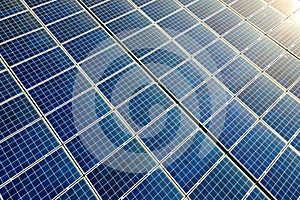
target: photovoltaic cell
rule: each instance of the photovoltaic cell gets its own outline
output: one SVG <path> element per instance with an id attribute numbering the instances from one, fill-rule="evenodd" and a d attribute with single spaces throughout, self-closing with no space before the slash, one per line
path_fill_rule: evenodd
<path id="1" fill-rule="evenodd" d="M 292 141 L 291 145 L 295 148 L 300 152 L 300 135 L 299 132 L 293 141 Z"/>
<path id="2" fill-rule="evenodd" d="M 0 14 L 0 18 L 4 18 L 16 13 L 20 12 L 21 11 L 26 10 L 26 8 L 22 3 L 21 1 L 3 1 L 2 3 L 1 1 L 0 10 L 1 10 Z"/>
<path id="3" fill-rule="evenodd" d="M 300 98 L 300 81 L 298 81 L 291 89 L 290 91 L 297 97 L 298 97 L 299 100 Z"/>
<path id="4" fill-rule="evenodd" d="M 300 179 L 300 159 L 299 155 L 294 152 L 289 148 L 287 148 L 261 181 L 261 182 L 272 194 L 275 198 L 280 199 L 292 199 L 296 200 L 300 195 L 300 187 L 299 183 Z"/>
<path id="5" fill-rule="evenodd" d="M 153 172 L 144 180 L 131 192 L 124 198 L 128 200 L 131 199 L 137 199 L 135 200 L 144 199 L 178 199 L 176 200 L 182 199 L 182 196 L 178 190 L 173 184 L 160 169 L 158 169 Z"/>
<path id="6" fill-rule="evenodd" d="M 192 4 L 187 7 L 188 9 L 200 19 L 203 20 L 210 16 L 219 10 L 223 9 L 224 7 L 220 2 L 216 0 L 211 0 L 213 1 L 196 1 Z"/>
<path id="7" fill-rule="evenodd" d="M 208 174 L 208 175 L 192 192 L 189 196 L 192 199 L 209 199 L 213 198 L 228 199 L 242 199 L 244 195 L 245 195 L 252 185 L 251 181 L 247 179 L 245 175 L 226 157 Z"/>
<path id="8" fill-rule="evenodd" d="M 13 78 L 8 71 L 4 71 L 3 73 L 0 73 L 0 102 L 2 102 L 22 92 L 21 88 L 19 86 L 15 80 Z"/>
<path id="9" fill-rule="evenodd" d="M 251 172 L 257 180 L 263 173 L 283 148 L 285 143 L 261 123 L 258 123 L 237 145 L 231 152 L 247 170 Z"/>

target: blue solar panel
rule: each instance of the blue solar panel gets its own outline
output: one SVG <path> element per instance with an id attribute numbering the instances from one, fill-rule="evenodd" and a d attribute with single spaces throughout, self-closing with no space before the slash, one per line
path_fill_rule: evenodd
<path id="1" fill-rule="evenodd" d="M 299 93 L 299 41 L 300 37 L 297 19 L 300 6 L 293 0 L 290 4 L 281 0 L 211 0 L 207 1 L 177 0 L 118 0 L 25 0 L 21 1 L 2 1 L 0 7 L 0 169 L 0 199 L 185 199 L 299 199 L 299 191 Z"/>

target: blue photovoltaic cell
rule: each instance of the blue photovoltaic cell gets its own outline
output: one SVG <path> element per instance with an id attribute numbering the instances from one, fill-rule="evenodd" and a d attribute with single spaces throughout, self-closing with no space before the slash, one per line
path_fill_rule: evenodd
<path id="1" fill-rule="evenodd" d="M 84 12 L 78 13 L 80 14 L 75 15 L 63 20 L 49 26 L 48 27 L 49 29 L 59 41 L 60 42 L 62 43 L 73 38 L 74 37 L 84 33 L 93 28 L 97 27 L 98 25 L 95 20 L 88 15 L 88 14 Z"/>
<path id="2" fill-rule="evenodd" d="M 228 9 L 226 9 L 219 12 L 204 22 L 219 34 L 222 35 L 231 29 L 242 21 L 242 19 Z"/>
<path id="3" fill-rule="evenodd" d="M 285 54 L 284 56 L 280 58 L 267 69 L 266 72 L 273 78 L 286 88 L 289 88 L 300 76 L 300 63 L 299 59 L 298 59 L 293 56 L 289 54 Z"/>
<path id="4" fill-rule="evenodd" d="M 124 198 L 127 200 L 136 199 L 134 200 L 149 199 L 157 199 L 174 200 L 178 200 L 182 199 L 182 196 L 178 190 L 162 171 L 161 169 L 158 169 L 153 172 L 144 180 L 132 191 Z"/>
<path id="5" fill-rule="evenodd" d="M 38 113 L 36 111 L 25 95 L 21 95 L 8 102 L 4 104 L 0 105 L 0 139 L 2 139 L 19 129 L 32 122 L 39 117 Z"/>
<path id="6" fill-rule="evenodd" d="M 13 71 L 21 82 L 27 89 L 37 84 L 42 81 L 43 81 L 68 68 L 72 66 L 73 64 L 71 61 L 60 48 L 56 48 L 39 56 L 29 60 L 12 68 Z"/>
<path id="7" fill-rule="evenodd" d="M 25 2 L 29 5 L 27 6 L 33 7 L 39 5 L 48 1 L 50 0 L 25 0 Z"/>
<path id="8" fill-rule="evenodd" d="M 124 50 L 122 50 L 120 46 L 116 45 L 98 54 L 84 62 L 80 65 L 81 67 L 84 71 L 95 84 L 111 75 L 126 66 L 133 62 L 133 60 L 128 56 L 130 55 L 126 54 Z"/>
<path id="9" fill-rule="evenodd" d="M 251 80 L 260 72 L 249 63 L 241 57 L 239 57 L 219 72 L 216 76 L 231 92 L 235 94 L 239 91 Z"/>
<path id="10" fill-rule="evenodd" d="M 69 100 L 87 89 L 91 86 L 81 73 L 79 72 L 77 68 L 73 68 L 68 71 L 36 87 L 29 91 L 31 96 L 43 112 L 43 113 L 47 113 L 63 103 Z"/>
<path id="11" fill-rule="evenodd" d="M 191 54 L 193 54 L 200 50 L 207 45 L 217 38 L 218 37 L 211 32 L 205 27 L 202 24 L 192 29 L 175 39 L 183 48 Z"/>
<path id="12" fill-rule="evenodd" d="M 151 24 L 151 22 L 142 14 L 138 11 L 134 11 L 120 18 L 115 20 L 108 24 L 107 25 L 107 26 L 118 38 L 123 39 L 131 35 L 145 27 Z"/>
<path id="13" fill-rule="evenodd" d="M 114 43 L 113 39 L 102 29 L 99 28 L 81 36 L 64 44 L 64 46 L 66 49 L 77 62 L 79 62 L 86 58 L 111 45 Z"/>
<path id="14" fill-rule="evenodd" d="M 131 127 L 136 132 L 148 124 L 156 117 L 162 113 L 165 110 L 170 107 L 173 103 L 169 98 L 157 85 L 153 85 L 136 96 L 128 101 L 128 102 L 120 107 L 118 111 Z"/>
<path id="15" fill-rule="evenodd" d="M 174 1 L 170 0 L 165 0 L 163 1 L 155 1 L 141 8 L 153 21 L 156 21 L 172 13 L 180 8 Z"/>
<path id="16" fill-rule="evenodd" d="M 253 111 L 259 116 L 261 116 L 283 93 L 281 89 L 265 76 L 263 75 L 262 75 L 252 83 L 244 90 L 237 96 Z"/>
<path id="17" fill-rule="evenodd" d="M 106 1 L 107 0 L 81 0 L 85 5 L 89 7 L 94 6 L 97 4 L 99 4 Z"/>
<path id="18" fill-rule="evenodd" d="M 200 179 L 218 160 L 222 155 L 221 151 L 205 136 L 203 132 L 199 131 L 187 141 L 168 158 L 163 164 L 166 168 L 170 174 L 183 189 L 187 193 Z"/>
<path id="19" fill-rule="evenodd" d="M 250 196 L 247 196 L 246 200 L 268 200 L 268 199 L 256 186 L 253 191 L 248 195 Z"/>
<path id="20" fill-rule="evenodd" d="M 299 155 L 295 153 L 291 148 L 287 148 L 264 177 L 261 182 L 272 194 L 275 198 L 280 199 L 286 199 L 297 200 L 300 195 L 300 159 Z"/>
<path id="21" fill-rule="evenodd" d="M 0 102 L 2 102 L 22 92 L 21 88 L 19 86 L 15 80 L 13 78 L 8 71 L 3 71 L 5 72 L 0 73 Z"/>
<path id="22" fill-rule="evenodd" d="M 224 40 L 225 39 L 232 45 L 240 51 L 242 51 L 246 48 L 251 44 L 255 42 L 261 35 L 262 34 L 250 25 L 246 23 L 243 23 L 243 24 L 239 26 L 233 30 L 229 33 L 224 36 Z"/>
<path id="23" fill-rule="evenodd" d="M 202 20 L 203 20 L 215 13 L 217 11 L 225 7 L 217 0 L 212 0 L 210 1 L 197 1 L 189 6 L 187 8 L 199 18 Z"/>
<path id="24" fill-rule="evenodd" d="M 4 70 L 5 68 L 5 67 L 2 63 L 1 61 L 0 64 L 0 70 Z"/>
<path id="25" fill-rule="evenodd" d="M 244 174 L 233 164 L 229 160 L 226 156 L 208 175 L 192 192 L 189 196 L 192 199 L 235 199 L 239 200 L 243 198 L 252 185 L 251 181 L 246 178 Z"/>
<path id="26" fill-rule="evenodd" d="M 173 43 L 170 43 L 165 46 L 161 47 L 163 48 L 158 49 L 140 61 L 150 70 L 150 72 L 157 78 L 161 76 L 167 72 L 171 69 L 175 67 L 189 57 Z"/>
<path id="27" fill-rule="evenodd" d="M 199 22 L 195 19 L 185 11 L 183 10 L 180 11 L 159 22 L 158 25 L 172 37 L 174 37 L 179 34 L 185 31 L 193 26 Z"/>
<path id="28" fill-rule="evenodd" d="M 152 1 L 153 0 L 132 0 L 133 4 L 134 3 L 138 6 L 140 6 Z"/>
<path id="29" fill-rule="evenodd" d="M 3 57 L 10 66 L 31 57 L 44 51 L 55 46 L 56 44 L 48 34 L 45 30 L 38 30 L 22 37 L 6 43 L 1 45 L 0 52 L 1 53 Z"/>
<path id="30" fill-rule="evenodd" d="M 101 21 L 105 22 L 109 21 L 134 9 L 134 8 L 128 1 L 124 0 L 119 0 L 117 1 L 109 1 L 92 8 L 91 10 Z"/>
<path id="31" fill-rule="evenodd" d="M 291 143 L 292 146 L 295 147 L 300 153 L 300 134 L 298 133 L 296 137 L 295 136 L 295 140 L 294 138 L 293 141 Z"/>
<path id="32" fill-rule="evenodd" d="M 71 188 L 64 193 L 64 194 L 57 199 L 61 200 L 76 199 L 82 199 L 97 200 L 97 199 L 91 189 L 87 184 L 85 180 L 83 179 L 80 181 Z"/>
<path id="33" fill-rule="evenodd" d="M 112 152 L 132 136 L 125 126 L 117 116 L 113 113 L 104 118 L 100 121 L 91 127 L 86 130 L 78 136 L 66 144 L 67 148 L 80 166 L 85 172 L 93 167 L 105 157 Z"/>
<path id="34" fill-rule="evenodd" d="M 262 123 L 258 123 L 237 145 L 231 152 L 248 171 L 257 179 L 259 178 L 283 148 L 285 143 L 273 133 L 265 126 Z"/>
<path id="35" fill-rule="evenodd" d="M 57 0 L 53 2 L 51 2 L 49 3 L 40 7 L 33 9 L 33 10 L 43 23 L 47 25 L 47 24 L 51 23 L 60 19 L 68 16 L 81 10 L 83 9 L 77 4 L 76 0 L 67 0 L 69 1 L 61 0 Z"/>
<path id="36" fill-rule="evenodd" d="M 98 86 L 98 87 L 107 99 L 111 102 L 113 106 L 116 106 L 123 102 L 127 99 L 135 94 L 151 83 L 153 81 L 148 76 L 139 66 L 135 65 L 133 65 L 117 74 L 111 78 L 107 80 Z"/>
<path id="37" fill-rule="evenodd" d="M 0 28 L 1 26 L 0 33 L 0 43 L 5 42 L 3 41 L 8 40 L 16 37 L 20 35 L 24 34 L 40 27 L 40 24 L 35 19 L 29 12 L 25 12 L 25 13 L 20 14 L 6 19 L 2 21 L 0 21 Z"/>
<path id="38" fill-rule="evenodd" d="M 182 101 L 182 103 L 198 120 L 202 123 L 206 121 L 214 113 L 226 103 L 231 97 L 229 93 L 213 79 L 212 79 L 206 83 L 199 88 Z"/>
<path id="39" fill-rule="evenodd" d="M 155 165 L 155 163 L 145 150 L 141 146 L 135 138 L 126 145 L 102 163 L 90 173 L 87 176 L 94 187 L 103 199 L 118 199 L 151 170 Z"/>
<path id="40" fill-rule="evenodd" d="M 6 181 L 36 161 L 59 145 L 57 141 L 43 121 L 39 121 L 17 134 L 5 141 L 0 144 L 0 153 L 1 157 L 0 170 L 1 175 L 0 184 L 4 183 Z"/>
<path id="41" fill-rule="evenodd" d="M 214 116 L 205 126 L 214 136 L 220 143 L 228 149 L 251 127 L 256 120 L 256 118 L 245 108 L 237 101 L 235 100 L 230 102 L 227 106 Z"/>
<path id="42" fill-rule="evenodd" d="M 178 99 L 180 99 L 189 92 L 196 87 L 206 80 L 209 76 L 206 72 L 192 61 L 190 61 L 182 65 L 172 72 L 164 77 L 161 81 L 162 84 Z"/>
<path id="43" fill-rule="evenodd" d="M 76 168 L 62 149 L 60 149 L 48 156 L 43 160 L 22 174 L 0 189 L 0 192 L 5 200 L 14 199 L 51 199 L 61 192 L 77 179 L 80 175 Z"/>
<path id="44" fill-rule="evenodd" d="M 55 130 L 63 141 L 67 140 L 69 138 L 96 120 L 96 119 L 101 117 L 109 111 L 110 109 L 103 99 L 99 95 L 95 90 L 91 90 L 76 98 L 71 102 L 56 110 L 52 113 L 47 116 L 47 118 Z"/>
<path id="45" fill-rule="evenodd" d="M 296 132 L 300 127 L 300 105 L 298 102 L 288 95 L 286 95 L 264 116 L 263 120 L 265 121 L 275 130 L 285 139 L 288 141 Z"/>
<path id="46" fill-rule="evenodd" d="M 246 56 L 259 67 L 262 69 L 263 69 L 266 67 L 281 54 L 285 51 L 276 44 L 269 39 L 269 38 L 266 37 L 258 42 L 243 54 Z"/>
<path id="47" fill-rule="evenodd" d="M 291 94 L 292 93 L 297 97 L 298 97 L 299 100 L 300 98 L 300 81 L 299 81 L 291 88 L 290 92 L 291 90 Z"/>
<path id="48" fill-rule="evenodd" d="M 223 66 L 225 64 L 235 57 L 237 53 L 223 42 L 224 41 L 219 40 L 218 41 L 214 43 L 205 49 L 195 56 L 195 59 L 201 63 L 204 67 L 212 73 L 213 73 Z"/>
<path id="49" fill-rule="evenodd" d="M 17 13 L 21 11 L 26 10 L 26 8 L 22 3 L 21 1 L 1 1 L 0 8 L 1 12 L 0 13 L 0 18 L 4 18 L 15 13 Z"/>
<path id="50" fill-rule="evenodd" d="M 139 136 L 145 144 L 156 157 L 159 160 L 161 160 L 167 155 L 181 142 L 194 131 L 195 131 L 197 127 L 178 107 L 174 107 L 169 111 L 148 127 L 144 131 L 139 134 Z"/>
<path id="51" fill-rule="evenodd" d="M 160 46 L 168 41 L 168 38 L 159 31 L 155 26 L 151 26 L 145 30 L 124 41 L 124 43 L 127 47 L 135 56 L 139 58 Z"/>

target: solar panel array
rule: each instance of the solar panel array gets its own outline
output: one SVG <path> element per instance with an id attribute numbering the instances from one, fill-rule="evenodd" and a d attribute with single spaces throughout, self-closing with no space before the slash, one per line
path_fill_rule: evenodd
<path id="1" fill-rule="evenodd" d="M 0 96 L 0 150 L 1 160 L 0 199 L 180 199 L 184 198 L 195 199 L 297 199 L 300 195 L 300 59 L 300 2 L 296 0 L 236 0 L 117 0 L 11 0 L 1 1 L 0 24 L 1 83 Z"/>

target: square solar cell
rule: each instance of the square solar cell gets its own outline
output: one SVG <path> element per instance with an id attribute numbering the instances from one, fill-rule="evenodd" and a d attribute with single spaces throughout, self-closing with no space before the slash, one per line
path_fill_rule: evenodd
<path id="1" fill-rule="evenodd" d="M 189 196 L 192 199 L 234 199 L 238 200 L 243 198 L 252 185 L 252 182 L 226 157 L 208 174 L 208 175 L 192 192 Z"/>
<path id="2" fill-rule="evenodd" d="M 100 121 L 83 132 L 78 136 L 66 144 L 67 147 L 70 152 L 84 172 L 86 172 L 93 167 L 127 140 L 131 137 L 131 134 L 126 127 L 117 116 L 113 113 L 104 118 Z"/>
<path id="3" fill-rule="evenodd" d="M 153 172 L 144 180 L 132 191 L 123 199 L 129 200 L 133 199 L 137 200 L 144 199 L 170 199 L 178 200 L 182 199 L 182 196 L 178 190 L 170 180 L 162 171 L 161 169 L 158 169 Z"/>
<path id="4" fill-rule="evenodd" d="M 263 75 L 258 78 L 239 94 L 238 97 L 254 112 L 259 116 L 261 116 L 283 93 L 283 92 L 279 87 L 266 77 Z"/>
<path id="5" fill-rule="evenodd" d="M 163 85 L 179 100 L 207 79 L 209 78 L 209 75 L 199 66 L 192 61 L 190 61 L 182 65 L 175 70 L 168 74 L 160 80 Z"/>
<path id="6" fill-rule="evenodd" d="M 216 76 L 229 90 L 235 94 L 239 91 L 249 82 L 259 73 L 259 71 L 249 63 L 241 57 L 239 57 L 219 72 Z"/>
<path id="7" fill-rule="evenodd" d="M 265 3 L 263 1 L 259 0 L 237 0 L 239 1 L 235 1 L 235 3 L 231 4 L 230 7 L 232 8 L 241 15 L 246 18 L 247 18 L 256 12 L 260 9 L 265 6 Z"/>
<path id="8" fill-rule="evenodd" d="M 136 96 L 128 101 L 128 102 L 117 109 L 118 111 L 131 127 L 136 133 L 142 128 L 150 123 L 153 119 L 161 114 L 165 110 L 170 107 L 173 103 L 165 93 L 156 85 L 153 85 L 140 93 Z"/>
<path id="9" fill-rule="evenodd" d="M 219 34 L 222 35 L 231 29 L 242 21 L 242 19 L 228 9 L 224 9 L 205 21 L 205 23 L 209 26 Z"/>
<path id="10" fill-rule="evenodd" d="M 297 200 L 300 195 L 300 156 L 291 149 L 287 148 L 264 177 L 261 182 L 272 194 L 276 199 L 288 199 Z"/>
<path id="11" fill-rule="evenodd" d="M 38 121 L 38 122 L 28 127 L 0 144 L 0 152 L 1 158 L 0 171 L 1 175 L 0 184 L 2 184 L 27 167 L 32 164 L 36 161 L 41 158 L 59 145 L 58 141 L 56 140 L 54 135 L 50 131 L 43 121 Z"/>
<path id="12" fill-rule="evenodd" d="M 203 123 L 210 118 L 212 114 L 213 114 L 225 104 L 231 97 L 229 93 L 213 79 L 212 79 L 206 83 L 199 88 L 182 101 L 182 103 L 189 111 L 191 113 L 198 119 L 200 123 Z"/>
<path id="13" fill-rule="evenodd" d="M 87 176 L 94 187 L 99 194 L 103 199 L 118 199 L 128 191 L 135 184 L 147 174 L 156 164 L 152 159 L 148 153 L 143 149 L 136 139 L 133 139 L 121 149 L 114 154 L 102 163 L 90 173 Z"/>
<path id="14" fill-rule="evenodd" d="M 294 45 L 294 46 L 290 48 L 290 51 L 300 58 L 300 41 L 298 42 Z"/>
<path id="15" fill-rule="evenodd" d="M 284 49 L 280 48 L 280 46 L 275 43 L 268 38 L 266 37 L 263 38 L 263 39 L 259 41 L 248 50 L 244 52 L 244 55 L 247 57 L 259 67 L 262 69 L 266 68 L 271 62 L 275 60 L 278 56 L 284 52 Z"/>
<path id="16" fill-rule="evenodd" d="M 257 179 L 259 178 L 283 148 L 285 144 L 281 139 L 277 137 L 274 133 L 261 123 L 258 123 L 237 145 L 231 152 L 243 166 Z"/>
<path id="17" fill-rule="evenodd" d="M 63 149 L 59 149 L 31 168 L 26 171 L 18 177 L 16 178 L 0 189 L 1 194 L 4 199 L 51 199 L 53 198 L 69 186 L 73 182 L 81 176 Z"/>
<path id="18" fill-rule="evenodd" d="M 22 3 L 21 1 L 2 1 L 0 5 L 0 11 L 1 9 L 0 16 L 1 19 L 9 16 L 10 15 L 17 13 L 21 11 L 26 10 L 26 8 Z"/>
<path id="19" fill-rule="evenodd" d="M 224 36 L 224 40 L 225 39 L 232 45 L 240 51 L 241 51 L 245 50 L 248 46 L 254 43 L 262 34 L 257 30 L 250 25 L 246 23 L 241 24 L 241 25 L 234 29 Z"/>
<path id="20" fill-rule="evenodd" d="M 43 54 L 18 65 L 12 68 L 13 71 L 21 82 L 27 89 L 51 77 L 60 72 L 69 68 L 73 65 L 72 61 L 68 58 L 66 54 L 59 48 L 56 48 Z"/>
<path id="21" fill-rule="evenodd" d="M 168 38 L 154 26 L 152 26 L 144 30 L 129 38 L 124 41 L 125 46 L 137 57 L 139 58 L 160 46 L 168 41 Z"/>
<path id="22" fill-rule="evenodd" d="M 211 142 L 211 140 L 206 137 L 205 134 L 199 131 L 187 141 L 168 158 L 162 165 L 167 169 L 171 176 L 172 176 L 185 192 L 188 192 L 200 179 L 218 160 L 222 155 L 221 151 Z"/>
<path id="23" fill-rule="evenodd" d="M 45 114 L 67 101 L 84 91 L 91 87 L 89 83 L 85 78 L 79 71 L 77 68 L 72 68 L 66 72 L 36 87 L 29 91 L 29 93 L 33 99 L 37 104 L 42 111 Z"/>
<path id="24" fill-rule="evenodd" d="M 8 71 L 3 71 L 5 72 L 0 73 L 0 102 L 2 102 L 22 92 L 22 91 L 17 82 L 16 82 Z"/>
<path id="25" fill-rule="evenodd" d="M 129 36 L 142 29 L 151 24 L 151 22 L 142 14 L 138 11 L 135 11 L 130 13 L 107 24 L 107 27 L 120 39 L 124 39 L 124 38 Z"/>
<path id="26" fill-rule="evenodd" d="M 250 22 L 260 29 L 266 33 L 267 32 L 268 32 L 282 21 L 285 17 L 284 15 L 279 12 L 275 9 L 271 7 L 267 7 L 249 19 Z"/>
<path id="27" fill-rule="evenodd" d="M 19 129 L 27 125 L 35 120 L 39 118 L 39 115 L 25 95 L 21 95 L 1 105 L 0 106 L 0 139 L 2 139 L 8 136 Z"/>
<path id="28" fill-rule="evenodd" d="M 171 0 L 165 0 L 163 1 L 154 1 L 149 4 L 145 5 L 147 6 L 142 7 L 142 11 L 146 13 L 153 21 L 156 21 L 174 12 L 179 9 L 180 9 L 180 6 L 176 4 L 177 3 Z"/>
<path id="29" fill-rule="evenodd" d="M 247 197 L 246 200 L 268 200 L 268 199 L 256 186 Z"/>
<path id="30" fill-rule="evenodd" d="M 285 139 L 288 141 L 296 132 L 300 127 L 300 104 L 290 96 L 286 95 L 264 116 L 263 120 L 265 121 L 275 130 Z"/>
<path id="31" fill-rule="evenodd" d="M 297 97 L 298 97 L 299 100 L 300 98 L 300 81 L 298 81 L 291 89 L 290 91 Z"/>
<path id="32" fill-rule="evenodd" d="M 156 157 L 159 160 L 161 160 L 173 150 L 174 148 L 194 131 L 195 131 L 197 127 L 183 112 L 180 108 L 176 106 L 162 116 L 156 121 L 145 129 L 144 131 L 139 134 L 139 136 L 145 144 Z"/>
<path id="33" fill-rule="evenodd" d="M 214 43 L 205 49 L 195 56 L 194 58 L 200 63 L 208 70 L 212 73 L 216 72 L 216 71 L 232 59 L 237 55 L 237 53 L 221 40 L 218 40 L 218 41 Z"/>
<path id="34" fill-rule="evenodd" d="M 36 31 L 29 34 L 8 42 L 1 45 L 0 52 L 2 55 L 4 59 L 10 66 L 29 58 L 33 56 L 43 52 L 55 46 L 56 46 L 56 44 L 48 34 L 45 30 L 41 29 L 41 30 Z"/>
<path id="35" fill-rule="evenodd" d="M 286 88 L 289 88 L 300 76 L 300 61 L 296 58 L 293 56 L 289 54 L 285 54 L 284 56 L 280 58 L 267 69 L 266 72 L 273 78 Z"/>
<path id="36" fill-rule="evenodd" d="M 292 146 L 300 152 L 300 134 L 298 133 L 296 137 L 295 137 L 291 143 Z"/>
<path id="37" fill-rule="evenodd" d="M 112 104 L 113 106 L 117 106 L 123 102 L 130 97 L 134 95 L 151 83 L 153 81 L 139 66 L 135 65 L 133 65 L 117 74 L 99 85 L 98 87 L 105 96 Z"/>
<path id="38" fill-rule="evenodd" d="M 62 107 L 58 109 L 46 116 L 48 120 L 59 136 L 63 141 L 65 141 L 78 132 L 93 122 L 107 113 L 110 109 L 103 99 L 98 95 L 95 90 L 91 90 L 83 94 Z"/>
<path id="39" fill-rule="evenodd" d="M 98 26 L 98 23 L 88 14 L 84 12 L 82 12 L 78 14 L 48 26 L 49 29 L 58 40 L 62 43 L 73 38 L 90 30 Z"/>
<path id="40" fill-rule="evenodd" d="M 5 67 L 1 61 L 0 63 L 0 70 L 4 70 L 5 68 Z"/>
<path id="41" fill-rule="evenodd" d="M 192 29 L 175 39 L 185 50 L 191 54 L 195 54 L 196 52 L 200 50 L 207 45 L 217 38 L 218 37 L 211 32 L 204 26 L 202 24 Z"/>
<path id="42" fill-rule="evenodd" d="M 158 49 L 146 57 L 141 60 L 141 61 L 152 74 L 156 77 L 160 77 L 173 68 L 174 68 L 188 58 L 188 56 L 180 49 L 178 47 L 175 43 L 172 42 Z"/>
<path id="43" fill-rule="evenodd" d="M 5 41 L 16 37 L 26 33 L 34 30 L 40 27 L 42 27 L 41 26 L 37 20 L 29 13 L 31 12 L 27 12 L 20 14 L 0 21 L 0 25 L 1 29 L 0 30 L 0 43 L 5 42 Z"/>
<path id="44" fill-rule="evenodd" d="M 197 1 L 194 3 L 188 6 L 187 8 L 200 19 L 203 20 L 210 16 L 219 10 L 226 8 L 217 0 L 212 0 L 210 1 Z"/>
<path id="45" fill-rule="evenodd" d="M 75 39 L 68 42 L 63 45 L 65 48 L 76 61 L 79 62 L 96 53 L 113 44 L 114 44 L 114 40 L 102 29 L 98 29 L 94 30 L 83 35 L 78 38 Z"/>
<path id="46" fill-rule="evenodd" d="M 124 0 L 119 0 L 117 1 L 109 1 L 102 4 L 98 5 L 95 7 L 91 8 L 91 11 L 103 22 L 107 22 L 134 9 L 134 8 L 128 1 Z"/>
<path id="47" fill-rule="evenodd" d="M 34 9 L 33 10 L 38 17 L 40 18 L 43 23 L 47 25 L 47 24 L 51 23 L 60 19 L 68 16 L 74 13 L 78 12 L 82 10 L 81 6 L 75 1 L 77 0 L 55 0 L 57 1 L 53 1 L 45 5 L 38 7 Z"/>
<path id="48" fill-rule="evenodd" d="M 89 77 L 95 84 L 111 75 L 134 61 L 131 58 L 120 46 L 116 45 L 96 55 L 80 64 L 80 66 Z"/>
<path id="49" fill-rule="evenodd" d="M 214 116 L 210 120 L 205 126 L 212 135 L 227 149 L 229 149 L 254 123 L 256 119 L 248 110 L 241 105 L 238 101 L 234 100 L 235 101 L 230 102 L 227 106 Z"/>
<path id="50" fill-rule="evenodd" d="M 185 11 L 183 10 L 180 11 L 164 19 L 157 24 L 172 37 L 174 37 L 190 28 L 198 23 L 198 21 Z"/>
<path id="51" fill-rule="evenodd" d="M 69 189 L 62 195 L 58 198 L 59 200 L 70 199 L 82 199 L 97 200 L 97 199 L 95 195 L 89 186 L 84 179 L 83 179 Z"/>

